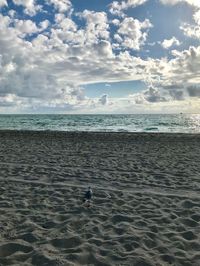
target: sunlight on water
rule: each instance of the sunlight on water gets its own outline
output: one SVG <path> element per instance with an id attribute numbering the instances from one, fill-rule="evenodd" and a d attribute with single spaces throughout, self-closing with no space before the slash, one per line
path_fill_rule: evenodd
<path id="1" fill-rule="evenodd" d="M 199 132 L 200 132 L 200 114 L 194 114 L 190 116 L 191 122 L 191 126 L 194 131 Z"/>

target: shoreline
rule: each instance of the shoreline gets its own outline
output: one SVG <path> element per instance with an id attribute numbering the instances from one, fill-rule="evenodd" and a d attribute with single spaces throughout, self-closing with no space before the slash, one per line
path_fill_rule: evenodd
<path id="1" fill-rule="evenodd" d="M 72 135 L 76 134 L 85 135 L 93 134 L 98 135 L 104 135 L 102 134 L 109 135 L 118 135 L 116 134 L 125 135 L 131 135 L 135 136 L 140 135 L 154 135 L 152 136 L 166 135 L 171 136 L 176 135 L 195 136 L 200 136 L 200 132 L 191 133 L 185 132 L 151 132 L 143 131 L 139 132 L 127 131 L 81 131 L 77 130 L 72 131 L 48 130 L 36 130 L 16 129 L 0 129 L 0 133 L 6 134 L 7 133 L 15 133 L 30 134 L 28 133 L 37 134 L 52 134 L 58 135 L 56 134 L 67 135 Z"/>

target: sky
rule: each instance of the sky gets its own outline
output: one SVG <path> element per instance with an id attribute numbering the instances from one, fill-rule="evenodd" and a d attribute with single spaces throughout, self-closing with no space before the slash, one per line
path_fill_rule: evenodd
<path id="1" fill-rule="evenodd" d="M 117 0 L 113 1 L 103 0 L 0 0 L 0 113 L 85 113 L 89 114 L 108 113 L 200 113 L 200 0 Z"/>

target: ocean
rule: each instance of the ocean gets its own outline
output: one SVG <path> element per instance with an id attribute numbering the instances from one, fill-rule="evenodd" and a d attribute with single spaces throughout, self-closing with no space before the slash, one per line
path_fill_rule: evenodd
<path id="1" fill-rule="evenodd" d="M 45 115 L 33 114 L 27 114 L 25 115 L 0 115 L 0 130 L 10 129 L 11 130 L 39 130 L 62 131 L 93 131 L 120 132 L 124 131 L 131 132 L 160 132 L 183 133 L 200 133 L 200 114 L 152 114 L 110 115 L 71 115 L 51 114 Z"/>

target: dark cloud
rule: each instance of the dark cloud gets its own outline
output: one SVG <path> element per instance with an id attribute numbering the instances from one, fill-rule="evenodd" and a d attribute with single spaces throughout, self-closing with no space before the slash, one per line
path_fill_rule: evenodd
<path id="1" fill-rule="evenodd" d="M 151 87 L 146 91 L 144 93 L 144 98 L 145 96 L 146 101 L 154 103 L 157 102 L 165 102 L 167 101 L 166 98 L 162 96 L 160 91 L 158 89 Z"/>
<path id="2" fill-rule="evenodd" d="M 188 93 L 190 97 L 200 97 L 200 87 L 192 86 L 191 86 L 187 88 Z"/>
<path id="3" fill-rule="evenodd" d="M 105 94 L 104 95 L 103 94 L 99 100 L 99 103 L 103 105 L 106 105 L 108 102 L 108 96 L 109 95 Z"/>
<path id="4" fill-rule="evenodd" d="M 185 96 L 184 98 L 184 94 L 183 90 L 170 90 L 169 93 L 172 97 L 174 101 L 175 100 L 184 100 Z"/>

